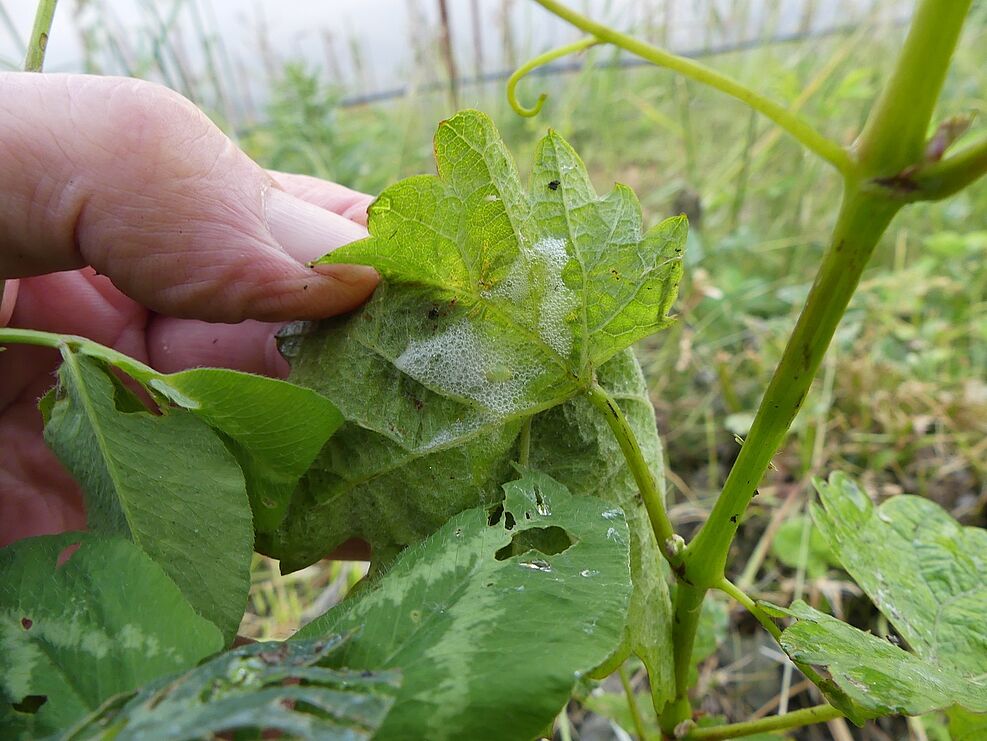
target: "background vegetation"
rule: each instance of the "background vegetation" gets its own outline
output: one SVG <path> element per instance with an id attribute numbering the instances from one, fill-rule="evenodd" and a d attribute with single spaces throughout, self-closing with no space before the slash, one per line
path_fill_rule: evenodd
<path id="1" fill-rule="evenodd" d="M 502 81 L 449 87 L 444 83 L 378 103 L 348 104 L 357 89 L 337 84 L 328 68 L 272 59 L 268 67 L 266 103 L 258 115 L 241 115 L 224 84 L 221 38 L 202 27 L 179 38 L 165 22 L 135 59 L 134 73 L 175 78 L 179 44 L 200 44 L 212 63 L 199 78 L 173 79 L 175 86 L 208 102 L 211 114 L 264 166 L 325 177 L 372 194 L 401 177 L 433 170 L 431 138 L 436 122 L 459 107 L 477 107 L 491 114 L 525 171 L 532 145 L 550 124 L 584 155 L 598 191 L 619 180 L 638 192 L 648 223 L 684 210 L 693 225 L 676 326 L 638 348 L 667 449 L 673 521 L 700 524 L 732 461 L 808 288 L 836 212 L 839 178 L 738 102 L 654 68 L 612 66 L 621 61 L 606 49 L 590 52 L 577 70 L 522 82 L 521 99 L 531 102 L 541 89 L 551 94 L 541 116 L 522 120 L 507 107 Z M 944 204 L 916 205 L 899 216 L 876 253 L 814 389 L 737 539 L 736 582 L 755 596 L 785 605 L 800 595 L 814 605 L 824 602 L 852 623 L 887 635 L 887 628 L 839 570 L 830 568 L 802 513 L 810 496 L 809 478 L 837 469 L 856 475 L 881 498 L 905 491 L 935 499 L 965 524 L 987 524 L 987 186 L 982 182 Z M 864 22 L 841 32 L 710 56 L 703 60 L 753 87 L 800 108 L 821 130 L 837 137 L 858 129 L 905 31 L 897 24 Z M 741 613 L 706 624 L 709 652 L 697 679 L 709 691 L 704 710 L 736 718 L 799 705 L 805 689 Z M 258 637 L 282 637 L 341 597 L 361 575 L 359 566 L 328 562 L 282 578 L 275 564 L 257 557 L 252 607 L 241 632 Z M 987 112 L 987 5 L 976 3 L 941 102 L 951 112 Z M 448 66 L 440 44 L 417 55 L 419 68 L 408 79 L 443 79 Z M 89 66 L 122 43 L 97 22 L 90 30 Z M 574 704 L 570 714 L 586 739 L 605 726 Z M 913 738 L 936 738 L 942 724 L 933 718 L 909 723 Z M 857 738 L 899 738 L 904 728 L 871 724 Z M 373 39 L 361 39 L 353 58 L 373 53 Z M 849 739 L 842 721 L 830 725 L 829 734 Z M 642 30 L 660 38 L 660 24 Z M 606 710 L 606 697 L 588 703 Z"/>

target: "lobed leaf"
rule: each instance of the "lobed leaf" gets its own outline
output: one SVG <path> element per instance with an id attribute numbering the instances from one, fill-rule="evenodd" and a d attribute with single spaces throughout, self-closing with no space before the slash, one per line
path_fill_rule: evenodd
<path id="1" fill-rule="evenodd" d="M 604 661 L 620 642 L 629 599 L 629 534 L 621 510 L 592 497 L 573 497 L 563 486 L 543 474 L 527 472 L 522 479 L 504 485 L 505 501 L 492 515 L 482 506 L 458 514 L 420 545 L 405 551 L 373 590 L 340 605 L 299 631 L 302 638 L 360 629 L 338 658 L 340 666 L 399 668 L 404 680 L 396 701 L 376 738 L 482 738 L 495 729 L 499 738 L 530 738 L 539 733 L 567 700 L 577 678 Z"/>
<path id="2" fill-rule="evenodd" d="M 88 527 L 97 534 L 129 538 L 165 570 L 196 610 L 218 626 L 228 641 L 232 639 L 241 620 L 250 584 L 249 571 L 254 535 L 242 472 L 232 454 L 206 423 L 184 409 L 172 409 L 159 416 L 153 414 L 96 359 L 68 352 L 59 371 L 59 384 L 54 399 L 49 399 L 44 438 L 80 484 L 85 496 Z"/>
<path id="3" fill-rule="evenodd" d="M 782 633 L 781 645 L 793 661 L 824 667 L 841 692 L 833 693 L 825 686 L 821 688 L 833 703 L 859 725 L 869 718 L 892 714 L 917 715 L 957 705 L 975 712 L 987 712 L 987 677 L 965 677 L 950 666 L 912 654 L 886 640 L 862 631 L 811 607 L 800 600 L 782 613 L 798 619 Z"/>
<path id="4" fill-rule="evenodd" d="M 514 164 L 490 119 L 477 111 L 465 111 L 440 124 L 435 141 L 438 176 L 411 177 L 385 190 L 369 210 L 370 237 L 332 252 L 319 262 L 368 264 L 376 268 L 386 280 L 358 320 L 338 324 L 332 336 L 335 363 L 320 385 L 348 419 L 382 434 L 410 450 L 445 446 L 453 438 L 557 405 L 589 386 L 596 368 L 635 341 L 666 326 L 682 270 L 681 256 L 687 228 L 684 218 L 670 219 L 643 233 L 639 205 L 631 190 L 619 185 L 605 198 L 596 197 L 579 156 L 553 131 L 540 142 L 527 192 L 522 186 Z M 437 412 L 436 422 L 422 421 L 422 404 Z M 366 404 L 367 393 L 378 403 Z M 419 385 L 435 395 L 422 395 Z"/>
<path id="5" fill-rule="evenodd" d="M 66 735 L 71 738 L 103 738 L 108 736 L 160 740 L 212 737 L 222 734 L 267 733 L 275 732 L 292 738 L 356 741 L 372 738 L 392 705 L 400 677 L 396 672 L 381 672 L 336 670 L 325 667 L 346 644 L 346 638 L 331 636 L 320 640 L 256 643 L 236 648 L 180 675 L 158 680 L 135 695 L 121 697 L 83 720 Z"/>
<path id="6" fill-rule="evenodd" d="M 960 526 L 943 508 L 928 499 L 906 495 L 895 496 L 876 508 L 866 493 L 850 478 L 835 472 L 828 482 L 815 482 L 823 506 L 813 506 L 813 517 L 835 556 L 917 655 L 967 677 L 987 677 L 987 633 L 984 629 L 984 617 L 987 613 L 987 529 Z"/>
<path id="7" fill-rule="evenodd" d="M 79 532 L 25 539 L 0 550 L 0 686 L 4 703 L 0 715 L 0 736 L 35 738 L 62 730 L 118 693 L 131 691 L 162 675 L 184 670 L 223 647 L 223 638 L 216 626 L 196 613 L 163 569 L 128 540 L 103 539 Z M 78 543 L 78 549 L 63 563 L 67 550 Z"/>
<path id="8" fill-rule="evenodd" d="M 348 420 L 300 482 L 281 528 L 258 536 L 257 549 L 279 559 L 286 572 L 306 566 L 352 536 L 371 542 L 375 572 L 385 568 L 402 548 L 415 544 L 463 509 L 499 501 L 501 482 L 510 477 L 522 420 L 532 415 L 531 465 L 559 478 L 575 492 L 596 495 L 623 508 L 630 524 L 634 589 L 626 643 L 607 666 L 612 667 L 633 649 L 648 665 L 656 704 L 661 705 L 672 690 L 670 618 L 667 572 L 635 485 L 611 432 L 580 394 L 595 376 L 625 408 L 660 485 L 663 469 L 653 412 L 640 371 L 626 345 L 664 326 L 680 275 L 686 221 L 674 218 L 645 233 L 636 197 L 622 185 L 598 199 L 575 152 L 552 132 L 539 145 L 532 177 L 526 189 L 489 118 L 469 110 L 440 125 L 436 138 L 437 176 L 413 177 L 385 190 L 369 212 L 370 239 L 342 247 L 323 261 L 370 263 L 385 276 L 370 303 L 350 317 L 294 325 L 282 333 L 281 348 L 292 364 L 292 380 L 326 395 Z"/>

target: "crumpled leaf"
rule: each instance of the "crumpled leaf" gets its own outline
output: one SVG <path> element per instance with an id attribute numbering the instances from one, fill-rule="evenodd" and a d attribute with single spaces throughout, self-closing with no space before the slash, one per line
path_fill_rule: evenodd
<path id="1" fill-rule="evenodd" d="M 579 492 L 598 495 L 624 508 L 630 524 L 635 588 L 628 644 L 648 665 L 657 704 L 662 704 L 672 686 L 667 568 L 660 556 L 644 509 L 611 431 L 579 394 L 594 377 L 623 405 L 661 486 L 662 462 L 653 413 L 641 374 L 626 345 L 663 326 L 679 280 L 686 224 L 674 218 L 643 234 L 639 206 L 630 190 L 620 185 L 602 200 L 595 195 L 579 157 L 553 132 L 540 143 L 527 193 L 489 118 L 469 110 L 442 124 L 435 139 L 439 176 L 413 177 L 386 190 L 370 210 L 370 238 L 332 253 L 325 260 L 373 264 L 385 277 L 369 304 L 349 317 L 292 326 L 282 334 L 281 350 L 292 363 L 292 380 L 326 395 L 348 419 L 298 486 L 282 527 L 258 538 L 257 549 L 279 559 L 285 571 L 304 567 L 352 536 L 370 541 L 376 568 L 385 567 L 402 547 L 418 542 L 459 510 L 500 499 L 499 483 L 510 477 L 522 418 L 534 414 L 530 461 Z"/>
<path id="2" fill-rule="evenodd" d="M 0 687 L 4 706 L 0 715 L 0 736 L 37 738 L 67 727 L 117 693 L 131 691 L 162 675 L 184 670 L 223 647 L 223 638 L 217 627 L 195 612 L 166 573 L 136 546 L 125 539 L 101 539 L 83 532 L 28 538 L 0 550 Z M 57 566 L 61 553 L 76 543 L 79 547 L 64 564 Z M 36 712 L 17 712 L 15 703 L 24 711 L 33 706 Z"/>
<path id="3" fill-rule="evenodd" d="M 869 718 L 892 714 L 917 715 L 956 705 L 978 712 L 987 711 L 987 676 L 965 677 L 953 668 L 912 654 L 886 640 L 860 630 L 813 608 L 800 600 L 782 613 L 798 619 L 782 633 L 781 646 L 793 660 L 825 668 L 841 693 L 836 695 L 821 687 L 831 701 L 859 725 Z"/>
<path id="4" fill-rule="evenodd" d="M 336 607 L 298 632 L 302 638 L 361 629 L 340 655 L 338 665 L 356 669 L 378 667 L 400 669 L 404 680 L 396 702 L 376 738 L 486 738 L 494 728 L 498 738 L 532 738 L 551 720 L 568 697 L 577 679 L 606 659 L 620 642 L 630 593 L 628 530 L 621 510 L 593 497 L 573 497 L 563 486 L 543 474 L 527 472 L 522 479 L 504 484 L 505 502 L 492 514 L 482 507 L 461 512 L 420 545 L 403 552 L 389 572 L 371 590 Z"/>
<path id="5" fill-rule="evenodd" d="M 275 731 L 293 738 L 353 741 L 372 738 L 393 703 L 400 676 L 396 671 L 383 672 L 335 670 L 326 667 L 343 648 L 349 638 L 332 636 L 317 640 L 255 643 L 226 652 L 183 674 L 158 680 L 135 695 L 123 695 L 70 730 L 71 738 L 102 738 L 106 736 L 177 741 L 247 731 L 259 733 Z"/>
<path id="6" fill-rule="evenodd" d="M 196 610 L 216 624 L 231 641 L 241 620 L 250 585 L 249 572 L 253 539 L 253 527 L 241 468 L 211 427 L 188 411 L 176 408 L 155 416 L 98 361 L 83 354 L 67 353 L 59 372 L 59 386 L 46 416 L 45 439 L 83 488 L 89 529 L 95 533 L 129 538 L 165 570 Z"/>
<path id="7" fill-rule="evenodd" d="M 919 496 L 897 495 L 875 508 L 867 494 L 851 478 L 835 472 L 828 483 L 815 482 L 823 506 L 814 506 L 811 514 L 835 556 L 917 655 L 969 677 L 987 677 L 987 632 L 984 621 L 987 614 L 987 529 L 962 526 L 937 504 Z"/>
<path id="8" fill-rule="evenodd" d="M 685 218 L 669 219 L 644 233 L 638 201 L 628 188 L 618 185 L 606 197 L 597 198 L 579 156 L 553 131 L 540 142 L 528 190 L 523 189 L 515 167 L 490 119 L 477 111 L 465 111 L 439 125 L 435 143 L 439 176 L 413 176 L 385 190 L 369 209 L 370 237 L 332 252 L 319 262 L 372 264 L 386 279 L 369 304 L 352 320 L 338 323 L 318 347 L 320 356 L 332 344 L 332 363 L 326 366 L 318 388 L 338 405 L 346 419 L 382 434 L 409 450 L 447 446 L 457 437 L 554 406 L 590 385 L 594 370 L 631 343 L 666 326 L 682 270 L 681 255 L 686 234 Z"/>

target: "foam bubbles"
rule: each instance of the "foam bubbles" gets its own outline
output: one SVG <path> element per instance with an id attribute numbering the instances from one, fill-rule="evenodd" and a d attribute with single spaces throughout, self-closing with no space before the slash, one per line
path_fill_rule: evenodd
<path id="1" fill-rule="evenodd" d="M 533 324 L 541 340 L 562 357 L 568 357 L 573 347 L 573 331 L 565 319 L 578 305 L 578 296 L 563 284 L 562 273 L 570 258 L 563 238 L 547 237 L 539 240 L 529 247 L 521 243 L 519 254 L 503 281 L 486 294 L 486 298 L 505 300 L 514 305 L 513 312 L 528 309 L 537 315 Z"/>
<path id="2" fill-rule="evenodd" d="M 509 356 L 505 350 L 483 336 L 467 318 L 463 317 L 453 322 L 442 332 L 423 340 L 412 340 L 395 362 L 396 367 L 425 385 L 457 396 L 475 401 L 499 417 L 507 416 L 523 405 L 526 387 L 536 370 Z"/>

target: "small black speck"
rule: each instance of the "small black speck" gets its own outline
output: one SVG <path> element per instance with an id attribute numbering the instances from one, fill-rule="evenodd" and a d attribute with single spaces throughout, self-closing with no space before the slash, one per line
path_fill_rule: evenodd
<path id="1" fill-rule="evenodd" d="M 212 344 L 215 345 L 218 343 L 218 338 L 213 338 L 212 340 Z"/>
<path id="2" fill-rule="evenodd" d="M 754 496 L 755 497 L 760 495 L 760 491 L 755 489 L 752 496 Z"/>
<path id="3" fill-rule="evenodd" d="M 557 190 L 560 186 L 560 181 L 558 180 L 553 180 L 548 183 L 548 185 L 549 189 L 553 191 Z"/>
<path id="4" fill-rule="evenodd" d="M 307 290 L 308 286 L 309 285 L 305 284 L 303 286 L 303 290 Z"/>
<path id="5" fill-rule="evenodd" d="M 738 521 L 738 515 L 732 515 L 730 519 L 731 523 L 736 524 Z"/>

